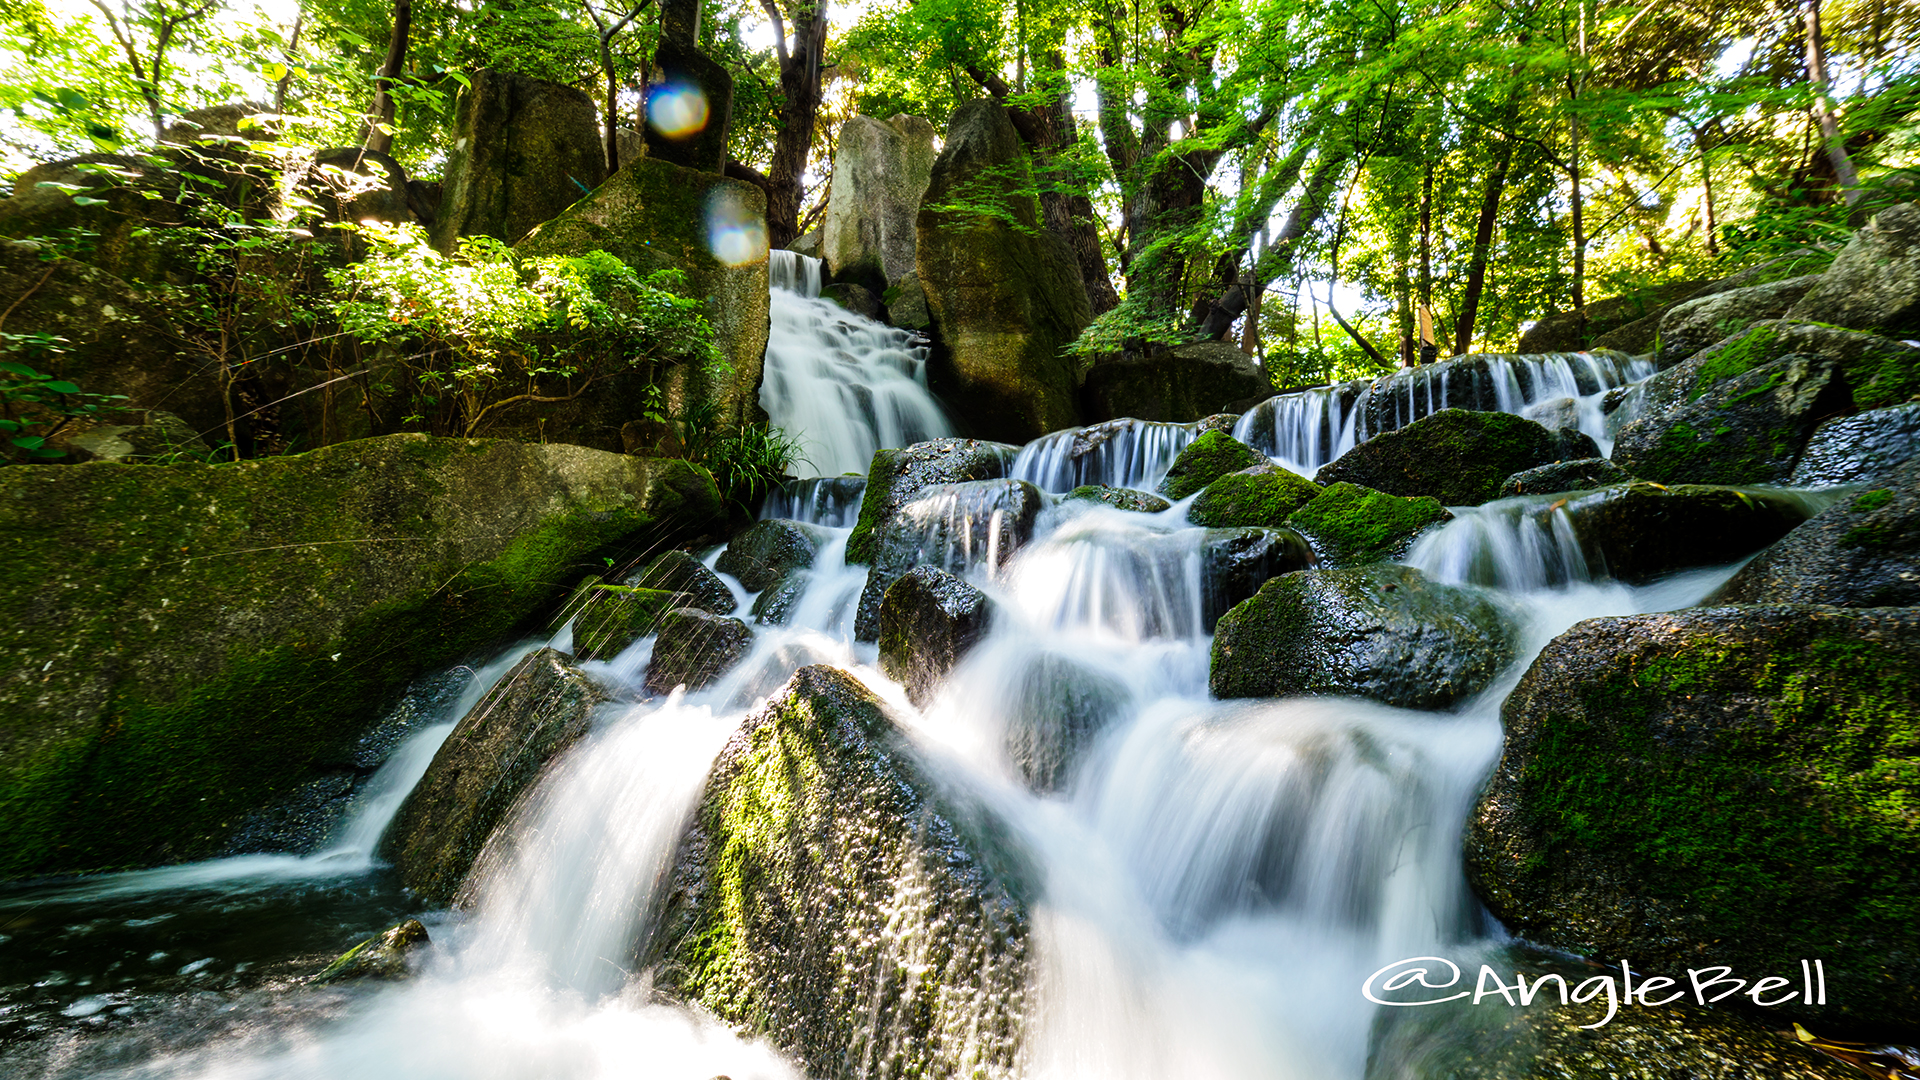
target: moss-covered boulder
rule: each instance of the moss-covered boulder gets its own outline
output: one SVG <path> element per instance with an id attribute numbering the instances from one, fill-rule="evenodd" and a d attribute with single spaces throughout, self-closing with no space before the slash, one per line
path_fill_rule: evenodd
<path id="1" fill-rule="evenodd" d="M 1518 338 L 1517 351 L 1523 354 L 1579 351 L 1606 340 L 1607 346 L 1638 353 L 1646 351 L 1644 342 L 1651 339 L 1653 327 L 1649 325 L 1644 336 L 1612 337 L 1612 332 L 1661 314 L 1675 304 L 1695 296 L 1711 283 L 1705 280 L 1690 280 L 1651 287 L 1629 295 L 1590 300 L 1582 310 L 1551 314 L 1539 320 Z"/>
<path id="2" fill-rule="evenodd" d="M 1292 512 L 1307 504 L 1324 490 L 1321 486 L 1277 465 L 1261 464 L 1223 476 L 1207 486 L 1188 508 L 1188 522 L 1208 528 L 1245 527 L 1281 527 Z"/>
<path id="3" fill-rule="evenodd" d="M 1803 450 L 1788 484 L 1797 487 L 1815 487 L 1874 482 L 1909 459 L 1920 455 L 1920 401 L 1908 404 L 1830 419 L 1818 424 Z"/>
<path id="4" fill-rule="evenodd" d="M 1426 496 L 1409 498 L 1392 495 L 1352 483 L 1334 482 L 1287 518 L 1286 525 L 1304 537 L 1323 566 L 1344 567 L 1399 559 L 1406 554 L 1415 539 L 1424 532 L 1454 517 L 1437 499 Z"/>
<path id="5" fill-rule="evenodd" d="M 1256 527 L 1209 529 L 1201 541 L 1200 570 L 1202 628 L 1210 634 L 1224 613 L 1255 595 L 1267 579 L 1313 566 L 1315 559 L 1306 541 L 1294 530 Z"/>
<path id="6" fill-rule="evenodd" d="M 856 640 L 874 641 L 879 631 L 879 611 L 885 594 L 895 581 L 918 565 L 959 572 L 978 565 L 1002 566 L 1033 537 L 1039 513 L 1047 506 L 1046 496 L 1029 482 L 1012 480 L 987 480 L 933 486 L 922 490 L 915 500 L 904 505 L 874 537 L 872 565 L 860 597 L 855 623 Z"/>
<path id="7" fill-rule="evenodd" d="M 352 758 L 353 743 L 416 675 L 490 648 L 563 595 L 585 570 L 709 523 L 721 505 L 710 479 L 683 463 L 641 460 L 574 447 L 397 435 L 285 457 L 211 466 L 16 466 L 0 469 L 0 534 L 13 539 L 0 574 L 0 837 L 0 876 L 99 870 L 202 858 L 221 850 L 228 829 L 243 813 Z"/>
<path id="8" fill-rule="evenodd" d="M 663 552 L 626 577 L 622 584 L 631 588 L 686 594 L 692 598 L 686 605 L 718 615 L 731 615 L 739 604 L 731 588 L 699 559 L 685 551 L 676 549 Z"/>
<path id="9" fill-rule="evenodd" d="M 1063 501 L 1085 501 L 1098 502 L 1122 510 L 1147 513 L 1157 513 L 1170 509 L 1172 504 L 1159 496 L 1143 491 L 1095 484 L 1077 486 L 1062 496 Z"/>
<path id="10" fill-rule="evenodd" d="M 1807 275 L 1744 288 L 1733 289 L 1686 301 L 1667 311 L 1660 321 L 1656 359 L 1661 367 L 1669 367 L 1720 341 L 1733 336 L 1756 322 L 1780 318 L 1821 279 L 1818 275 Z"/>
<path id="11" fill-rule="evenodd" d="M 1605 458 L 1595 457 L 1540 466 L 1514 474 L 1503 483 L 1500 492 L 1502 498 L 1518 496 L 1587 490 L 1632 480 L 1626 471 Z"/>
<path id="12" fill-rule="evenodd" d="M 1265 456 L 1225 432 L 1216 430 L 1203 433 L 1179 453 L 1159 485 L 1159 492 L 1176 501 L 1197 493 L 1223 476 L 1269 463 Z"/>
<path id="13" fill-rule="evenodd" d="M 1159 347 L 1145 354 L 1132 353 L 1100 358 L 1088 371 L 1081 397 L 1085 413 L 1090 422 L 1125 417 L 1154 421 L 1193 422 L 1217 413 L 1232 404 L 1271 391 L 1271 383 L 1252 357 L 1227 342 L 1198 342 L 1167 349 Z"/>
<path id="14" fill-rule="evenodd" d="M 1381 564 L 1350 569 L 1301 571 L 1270 579 L 1255 595 L 1219 619 L 1212 648 L 1210 688 L 1216 698 L 1334 695 L 1359 696 L 1406 708 L 1444 709 L 1481 690 L 1513 659 L 1516 633 L 1509 617 L 1478 591 L 1434 583 L 1412 567 Z"/>
<path id="15" fill-rule="evenodd" d="M 1589 567 L 1623 581 L 1642 583 L 1675 571 L 1731 563 L 1773 542 L 1813 515 L 1809 503 L 1791 494 L 1703 485 L 1665 486 L 1649 482 L 1633 482 L 1577 495 L 1562 506 Z"/>
<path id="16" fill-rule="evenodd" d="M 842 671 L 805 667 L 728 742 L 717 760 L 698 810 L 677 854 L 660 924 L 643 955 L 659 989 L 693 1002 L 774 1045 L 816 1077 L 999 1075 L 1020 1061 L 1029 970 L 1026 872 L 1003 827 L 942 792 L 872 693 Z"/>
<path id="17" fill-rule="evenodd" d="M 512 245 L 565 210 L 607 178 L 606 162 L 595 105 L 590 95 L 576 88 L 502 70 L 483 69 L 473 73 L 469 85 L 460 92 L 453 144 L 447 163 L 442 198 L 431 233 L 437 248 L 450 253 L 459 237 L 486 234 Z"/>
<path id="18" fill-rule="evenodd" d="M 991 622 L 991 608 L 986 595 L 956 575 L 924 565 L 907 572 L 886 590 L 879 612 L 880 667 L 890 677 L 902 683 L 913 703 L 924 707 L 960 660 L 985 636 Z"/>
<path id="19" fill-rule="evenodd" d="M 886 449 L 875 453 L 862 494 L 858 518 L 848 539 L 846 559 L 849 564 L 871 563 L 875 531 L 887 524 L 902 507 L 916 499 L 926 488 L 936 485 L 1006 477 L 1019 448 L 1013 446 L 970 439 L 946 438 L 917 443 L 901 449 Z"/>
<path id="20" fill-rule="evenodd" d="M 1064 351 L 1092 319 L 1080 267 L 1066 246 L 1045 229 L 1029 173 L 1028 152 L 1002 105 L 983 98 L 956 108 L 918 213 L 916 268 L 932 320 L 935 345 L 929 368 L 930 386 L 953 406 L 971 430 L 986 437 L 1021 443 L 1080 422 L 1078 394 L 1083 374 L 1080 361 Z"/>
<path id="21" fill-rule="evenodd" d="M 1852 607 L 1920 606 L 1920 457 L 1886 475 L 1883 485 L 1846 498 L 1793 529 L 1740 570 L 1716 595 L 1716 602 L 1749 603 L 1810 603 Z"/>
<path id="22" fill-rule="evenodd" d="M 430 944 L 430 938 L 424 925 L 418 919 L 408 918 L 380 933 L 359 942 L 310 980 L 316 984 L 363 978 L 394 980 L 405 978 L 410 974 L 409 957 L 421 946 Z"/>
<path id="23" fill-rule="evenodd" d="M 694 604 L 697 600 L 688 593 L 666 590 L 594 584 L 573 618 L 573 655 L 580 660 L 609 660 L 643 637 L 657 633 L 660 621 L 668 611 Z"/>
<path id="24" fill-rule="evenodd" d="M 1405 497 L 1432 496 L 1445 505 L 1477 505 L 1497 497 L 1507 476 L 1540 465 L 1600 456 L 1591 438 L 1571 429 L 1550 430 L 1533 421 L 1507 413 L 1444 409 L 1363 442 L 1320 470 L 1315 478 L 1321 484 L 1346 482 Z"/>
<path id="25" fill-rule="evenodd" d="M 1855 234 L 1813 288 L 1789 311 L 1790 318 L 1878 332 L 1891 336 L 1905 336 L 1920 332 L 1920 204 L 1905 203 L 1880 212 Z"/>
<path id="26" fill-rule="evenodd" d="M 1849 391 L 1833 358 L 1791 353 L 1777 360 L 1696 389 L 1697 397 L 1626 425 L 1618 433 L 1611 459 L 1632 475 L 1666 483 L 1758 484 L 1783 482 L 1790 477 L 1803 448 L 1818 421 L 1851 408 Z"/>
<path id="27" fill-rule="evenodd" d="M 1588 620 L 1548 644 L 1504 704 L 1505 752 L 1470 821 L 1466 864 L 1475 891 L 1511 930 L 1541 943 L 1610 960 L 1628 958 L 1637 971 L 1685 980 L 1687 970 L 1725 964 L 1743 979 L 1774 973 L 1791 979 L 1770 1015 L 1802 1020 L 1817 1028 L 1920 1028 L 1920 777 L 1914 770 L 1920 739 L 1920 610 L 1771 605 L 1721 607 Z M 1798 996 L 1801 959 L 1822 959 L 1828 990 L 1827 1004 L 1808 1007 Z"/>
<path id="28" fill-rule="evenodd" d="M 811 567 L 819 549 L 830 539 L 830 533 L 824 528 L 793 520 L 770 519 L 758 522 L 734 536 L 713 567 L 716 571 L 733 575 L 747 591 L 757 593 L 769 587 L 790 571 Z"/>
<path id="29" fill-rule="evenodd" d="M 439 908 L 453 903 L 486 843 L 547 765 L 587 733 L 595 710 L 611 698 L 552 649 L 540 649 L 519 662 L 458 722 L 382 837 L 379 853 L 393 864 L 403 883 L 423 902 Z"/>
<path id="30" fill-rule="evenodd" d="M 658 635 L 643 684 L 647 694 L 663 695 L 684 684 L 689 691 L 699 691 L 714 682 L 744 659 L 752 649 L 753 631 L 744 620 L 720 616 L 694 608 L 680 608 L 667 612 L 658 623 Z"/>

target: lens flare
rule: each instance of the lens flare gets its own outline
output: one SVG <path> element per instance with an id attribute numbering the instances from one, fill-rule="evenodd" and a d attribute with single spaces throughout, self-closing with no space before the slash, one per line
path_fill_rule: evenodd
<path id="1" fill-rule="evenodd" d="M 654 88 L 648 97 L 647 112 L 649 122 L 658 130 L 672 138 L 687 138 L 703 130 L 708 123 L 710 111 L 706 96 L 697 86 L 681 83 L 666 83 Z"/>
<path id="2" fill-rule="evenodd" d="M 714 256 L 722 262 L 732 266 L 746 265 L 766 259 L 769 247 L 765 219 L 751 209 L 738 193 L 720 188 L 710 195 L 706 211 L 709 247 Z"/>

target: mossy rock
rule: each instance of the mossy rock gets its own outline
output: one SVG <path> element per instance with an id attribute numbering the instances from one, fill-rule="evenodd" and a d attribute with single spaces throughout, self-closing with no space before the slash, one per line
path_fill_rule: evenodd
<path id="1" fill-rule="evenodd" d="M 1649 482 L 1635 482 L 1577 494 L 1563 504 L 1541 510 L 1542 515 L 1564 512 L 1590 569 L 1636 585 L 1676 571 L 1731 563 L 1779 539 L 1813 514 L 1810 503 L 1790 493 L 1704 485 L 1666 486 Z"/>
<path id="2" fill-rule="evenodd" d="M 442 200 L 431 229 L 435 246 L 450 254 L 460 236 L 485 235 L 513 244 L 581 199 L 606 179 L 606 160 L 593 98 L 577 88 L 502 70 L 480 69 L 459 93 L 452 150 L 447 161 Z"/>
<path id="3" fill-rule="evenodd" d="M 1187 516 L 1190 523 L 1209 528 L 1244 527 L 1282 527 L 1292 512 L 1310 502 L 1324 490 L 1321 486 L 1277 465 L 1261 464 L 1221 477 L 1207 486 L 1189 507 Z"/>
<path id="4" fill-rule="evenodd" d="M 655 985 L 770 1043 L 819 1077 L 997 1075 L 1015 1070 L 1025 1035 L 1031 871 L 1004 828 L 974 805 L 955 801 L 921 765 L 877 697 L 844 672 L 815 665 L 803 668 L 741 727 L 721 752 L 675 860 L 660 924 L 638 966 L 656 970 Z M 883 1047 L 870 1042 L 875 1031 L 892 1033 Z"/>
<path id="5" fill-rule="evenodd" d="M 1062 497 L 1063 501 L 1089 501 L 1102 503 L 1120 510 L 1148 513 L 1157 513 L 1169 509 L 1172 504 L 1165 499 L 1145 491 L 1094 484 L 1077 486 Z"/>
<path id="6" fill-rule="evenodd" d="M 1815 487 L 1875 483 L 1906 460 L 1920 455 L 1920 401 L 1832 419 L 1819 423 L 1804 449 L 1787 484 L 1794 487 Z"/>
<path id="7" fill-rule="evenodd" d="M 715 564 L 716 571 L 733 575 L 748 592 L 758 593 L 770 586 L 792 570 L 810 568 L 818 551 L 832 535 L 824 528 L 792 520 L 770 519 L 758 522 L 734 536 Z"/>
<path id="8" fill-rule="evenodd" d="M 1332 567 L 1348 567 L 1403 558 L 1418 535 L 1453 518 L 1452 513 L 1433 497 L 1399 497 L 1352 483 L 1336 482 L 1327 485 L 1320 494 L 1287 517 L 1286 525 L 1305 538 L 1323 564 Z"/>
<path id="9" fill-rule="evenodd" d="M 1811 603 L 1851 607 L 1920 606 L 1920 458 L 1914 458 L 1884 477 L 1884 485 L 1849 496 L 1790 531 L 1745 566 L 1716 594 L 1715 602 L 1750 603 Z"/>
<path id="10" fill-rule="evenodd" d="M 610 660 L 636 641 L 657 632 L 658 626 L 667 611 L 694 603 L 690 594 L 669 590 L 636 588 L 597 584 L 574 619 L 574 656 L 580 660 Z"/>
<path id="11" fill-rule="evenodd" d="M 811 571 L 797 570 L 789 573 L 757 596 L 750 610 L 751 615 L 756 623 L 763 625 L 786 625 L 791 617 L 794 607 L 799 603 L 812 579 Z"/>
<path id="12" fill-rule="evenodd" d="M 905 505 L 918 497 L 928 486 L 1006 477 L 1019 448 L 1013 446 L 970 439 L 947 438 L 926 441 L 898 449 L 883 449 L 874 455 L 862 495 L 858 518 L 848 539 L 846 562 L 851 565 L 871 564 L 875 531 L 885 525 Z"/>
<path id="13" fill-rule="evenodd" d="M 1232 404 L 1271 391 L 1271 383 L 1253 358 L 1231 343 L 1210 341 L 1150 350 L 1147 354 L 1131 353 L 1099 358 L 1088 372 L 1081 396 L 1091 421 L 1125 417 L 1156 421 L 1193 422 L 1215 415 Z"/>
<path id="14" fill-rule="evenodd" d="M 238 464 L 19 466 L 0 469 L 0 534 L 19 538 L 0 571 L 0 811 L 0 876 L 107 870 L 211 857 L 243 815 L 324 772 L 352 767 L 354 743 L 416 676 L 491 649 L 556 602 L 583 572 L 710 524 L 722 505 L 710 479 L 683 463 L 637 459 L 575 447 L 399 435 Z"/>
<path id="15" fill-rule="evenodd" d="M 1159 491 L 1170 499 L 1179 500 L 1199 492 L 1221 477 L 1260 465 L 1268 464 L 1268 459 L 1251 447 L 1234 439 L 1225 432 L 1214 430 L 1202 434 L 1180 452 L 1159 485 Z"/>
<path id="16" fill-rule="evenodd" d="M 1587 620 L 1559 636 L 1542 652 L 1504 704 L 1505 753 L 1469 824 L 1466 865 L 1474 889 L 1511 931 L 1547 945 L 1605 959 L 1628 958 L 1637 971 L 1684 979 L 1687 969 L 1727 964 L 1740 976 L 1796 975 L 1800 958 L 1822 958 L 1829 988 L 1826 1006 L 1790 1001 L 1766 1012 L 1826 1032 L 1920 1028 L 1920 770 L 1920 611 L 1764 604 Z"/>
<path id="17" fill-rule="evenodd" d="M 1231 609 L 1217 624 L 1212 650 L 1209 690 L 1218 698 L 1336 695 L 1364 697 L 1408 709 L 1446 709 L 1485 688 L 1514 657 L 1516 630 L 1509 617 L 1478 591 L 1435 583 L 1413 568 L 1382 564 L 1349 569 L 1300 571 L 1268 580 L 1254 597 Z"/>
<path id="18" fill-rule="evenodd" d="M 408 958 L 418 947 L 431 943 L 426 927 L 417 919 L 408 918 L 380 933 L 360 942 L 336 959 L 311 980 L 315 985 L 351 979 L 369 978 L 390 981 L 406 978 L 410 973 Z"/>
<path id="19" fill-rule="evenodd" d="M 668 550 L 658 555 L 639 570 L 628 575 L 623 584 L 628 587 L 644 590 L 683 593 L 693 598 L 687 605 L 718 615 L 731 615 L 739 605 L 732 589 L 699 559 L 683 550 Z"/>
<path id="20" fill-rule="evenodd" d="M 1850 393 L 1834 359 L 1796 353 L 1698 388 L 1692 400 L 1626 425 L 1619 432 L 1612 459 L 1631 475 L 1665 483 L 1753 484 L 1786 482 L 1818 420 L 1850 409 Z"/>
<path id="21" fill-rule="evenodd" d="M 753 630 L 743 620 L 720 616 L 694 608 L 679 608 L 665 613 L 658 625 L 658 635 L 644 681 L 646 693 L 663 696 L 683 684 L 690 691 L 698 691 L 712 684 L 746 657 L 752 648 Z"/>
<path id="22" fill-rule="evenodd" d="M 878 640 L 881 670 L 904 686 L 911 701 L 925 708 L 952 669 L 987 633 L 991 620 L 991 607 L 985 594 L 954 574 L 923 565 L 906 573 L 887 589 L 880 607 Z"/>
<path id="23" fill-rule="evenodd" d="M 1749 287 L 1728 290 L 1686 301 L 1667 311 L 1659 323 L 1657 363 L 1663 368 L 1670 367 L 1760 321 L 1780 318 L 1820 280 L 1819 275 L 1808 275 Z"/>
<path id="24" fill-rule="evenodd" d="M 1550 430 L 1536 422 L 1508 413 L 1445 409 L 1363 442 L 1320 470 L 1315 479 L 1322 484 L 1349 482 L 1403 497 L 1432 496 L 1445 505 L 1478 505 L 1497 497 L 1505 479 L 1515 473 L 1544 464 L 1600 456 L 1591 438 L 1571 429 Z"/>
<path id="25" fill-rule="evenodd" d="M 1878 332 L 1892 336 L 1908 336 L 1920 332 L 1920 204 L 1909 202 L 1881 211 L 1852 237 L 1816 284 L 1788 313 L 1792 318 Z"/>
<path id="26" fill-rule="evenodd" d="M 1633 480 L 1626 471 L 1605 458 L 1595 457 L 1540 466 L 1511 475 L 1502 485 L 1500 498 L 1588 490 Z"/>

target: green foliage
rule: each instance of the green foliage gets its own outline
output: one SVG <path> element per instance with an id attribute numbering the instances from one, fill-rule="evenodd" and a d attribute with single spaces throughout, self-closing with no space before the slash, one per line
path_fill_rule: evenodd
<path id="1" fill-rule="evenodd" d="M 53 377 L 18 359 L 0 360 L 0 441 L 0 464 L 53 461 L 65 456 L 65 451 L 47 445 L 47 440 L 77 421 L 94 420 L 117 408 L 112 402 L 125 400 L 127 396 L 87 393 L 74 383 Z M 58 352 L 65 340 L 45 333 L 0 334 L 0 355 L 33 360 Z"/>
<path id="2" fill-rule="evenodd" d="M 804 458 L 799 441 L 780 428 L 757 424 L 749 424 L 725 431 L 702 432 L 688 444 L 689 458 L 700 464 L 709 472 L 723 496 L 740 507 L 751 509 L 777 484 L 790 478 L 793 466 Z"/>

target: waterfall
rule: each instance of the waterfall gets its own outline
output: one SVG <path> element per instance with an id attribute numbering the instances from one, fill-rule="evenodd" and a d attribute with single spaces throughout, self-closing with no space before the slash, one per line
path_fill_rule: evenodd
<path id="1" fill-rule="evenodd" d="M 815 475 L 866 474 L 874 452 L 950 434 L 950 425 L 926 386 L 926 344 L 917 335 L 859 316 L 821 297 L 820 261 L 788 251 L 770 252 L 770 326 L 760 401 L 774 425 L 799 441 L 801 460 Z"/>
<path id="2" fill-rule="evenodd" d="M 1045 491 L 1064 492 L 1081 485 L 1098 484 L 1119 487 L 1149 489 L 1158 482 L 1181 451 L 1197 437 L 1199 425 L 1120 419 L 1089 427 L 1068 429 L 1044 436 L 1022 448 L 1010 470 L 1013 477 L 1031 482 Z"/>

